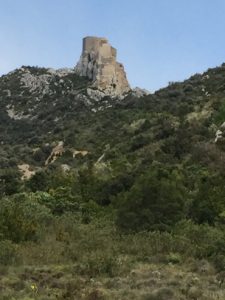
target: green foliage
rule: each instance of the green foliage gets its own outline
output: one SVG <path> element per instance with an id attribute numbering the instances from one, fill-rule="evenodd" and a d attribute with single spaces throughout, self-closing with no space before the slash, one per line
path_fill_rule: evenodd
<path id="1" fill-rule="evenodd" d="M 17 171 L 13 169 L 3 169 L 1 170 L 0 171 L 0 196 L 11 195 L 15 193 L 19 192 L 20 186 L 20 180 L 18 171 Z"/>
<path id="2" fill-rule="evenodd" d="M 49 178 L 46 172 L 42 171 L 40 171 L 38 172 L 32 176 L 30 180 L 26 182 L 26 184 L 27 188 L 33 192 L 40 191 L 47 191 L 49 187 Z"/>
<path id="3" fill-rule="evenodd" d="M 0 240 L 0 265 L 10 265 L 14 264 L 18 262 L 18 258 L 17 247 L 11 241 L 7 240 Z"/>
<path id="4" fill-rule="evenodd" d="M 216 111 L 215 120 L 216 124 L 220 125 L 224 122 L 225 118 L 225 105 L 223 102 L 220 107 L 219 106 L 217 113 Z"/>
<path id="5" fill-rule="evenodd" d="M 92 200 L 91 200 L 88 202 L 83 203 L 81 208 L 82 216 L 82 221 L 87 224 L 91 222 L 93 220 L 99 219 L 103 214 L 104 216 L 105 211 L 102 206 L 98 205 L 97 203 Z"/>
<path id="6" fill-rule="evenodd" d="M 223 274 L 225 267 L 225 203 L 224 172 L 225 156 L 224 147 L 214 143 L 215 133 L 225 119 L 224 95 L 225 91 L 225 65 L 202 74 L 197 74 L 184 82 L 172 83 L 166 88 L 146 97 L 136 99 L 131 93 L 122 101 L 108 97 L 98 102 L 88 99 L 84 100 L 89 82 L 71 73 L 63 77 L 53 76 L 48 86 L 50 93 L 43 94 L 41 90 L 31 91 L 20 83 L 24 71 L 18 70 L 0 78 L 0 137 L 1 143 L 0 160 L 0 265 L 12 265 L 19 262 L 40 267 L 34 275 L 28 268 L 21 274 L 19 282 L 9 281 L 6 290 L 0 277 L 0 289 L 6 299 L 40 298 L 29 287 L 24 287 L 24 282 L 34 281 L 41 287 L 38 291 L 43 299 L 73 299 L 101 299 L 98 289 L 91 290 L 104 275 L 108 286 L 113 286 L 114 299 L 138 299 L 136 292 L 141 285 L 146 291 L 141 293 L 144 299 L 170 299 L 197 298 L 196 294 L 187 290 L 190 284 L 186 275 L 180 276 L 182 267 L 190 274 L 189 260 L 196 265 L 204 259 Z M 205 280 L 210 296 L 204 295 L 204 299 L 224 299 L 224 293 L 215 277 Z M 27 163 L 37 172 L 29 181 L 21 181 L 17 166 L 21 163 Z M 64 153 L 46 167 L 45 161 L 59 141 L 64 141 Z M 6 107 L 10 103 L 18 114 L 29 114 L 29 118 L 13 120 L 7 115 Z M 49 74 L 47 69 L 34 67 L 23 67 L 34 76 Z M 59 270 L 51 276 L 51 269 L 65 264 L 68 272 L 64 278 Z M 170 268 L 172 277 L 177 267 L 179 273 L 166 286 L 164 281 Z M 160 269 L 158 282 L 151 268 L 157 263 Z M 74 149 L 87 151 L 87 155 L 73 157 Z M 11 288 L 24 291 L 20 296 L 7 292 Z M 138 273 L 143 273 L 142 281 L 136 279 L 136 268 L 142 264 Z M 173 293 L 178 279 L 185 282 Z M 68 164 L 71 170 L 62 172 L 62 164 Z M 125 292 L 119 295 L 118 289 L 124 282 Z M 49 266 L 49 271 L 41 270 L 41 265 Z M 75 276 L 83 277 L 80 281 Z M 117 276 L 124 276 L 122 280 Z"/>
<path id="7" fill-rule="evenodd" d="M 200 223 L 208 223 L 212 225 L 218 220 L 222 221 L 222 214 L 225 209 L 225 193 L 224 178 L 220 176 L 214 176 L 210 174 L 208 177 L 203 177 L 200 182 L 198 186 L 198 190 L 190 208 L 190 216 L 195 222 Z"/>
<path id="8" fill-rule="evenodd" d="M 36 198 L 36 194 L 16 194 L 12 197 L 2 198 L 0 201 L 0 235 L 2 239 L 7 239 L 17 243 L 23 241 L 32 240 L 36 240 L 41 227 L 46 226 L 51 218 L 51 214 L 48 208 L 44 206 L 39 204 Z"/>
<path id="9" fill-rule="evenodd" d="M 81 197 L 78 195 L 73 195 L 70 187 L 58 187 L 58 188 L 54 190 L 50 190 L 49 194 L 50 192 L 51 197 L 48 198 L 47 201 L 41 202 L 51 209 L 52 213 L 55 214 L 60 215 L 67 212 L 75 212 L 79 210 L 80 208 Z"/>
<path id="10" fill-rule="evenodd" d="M 168 263 L 177 264 L 181 263 L 182 259 L 180 254 L 178 253 L 169 253 L 169 254 L 166 258 L 166 259 Z"/>
<path id="11" fill-rule="evenodd" d="M 93 277 L 105 275 L 112 277 L 116 276 L 118 274 L 119 262 L 117 257 L 113 255 L 113 252 L 108 252 L 103 253 L 99 252 L 90 255 L 86 257 L 82 264 L 77 265 L 76 272 L 80 273 L 82 275 L 84 274 Z"/>
<path id="12" fill-rule="evenodd" d="M 193 244 L 192 251 L 192 256 L 200 258 L 208 258 L 215 259 L 223 254 L 224 257 L 225 249 L 225 232 L 223 227 L 219 228 L 213 227 L 207 224 L 197 225 L 190 221 L 182 221 L 175 227 L 174 232 L 179 235 L 183 237 L 184 239 L 188 239 Z"/>
<path id="13" fill-rule="evenodd" d="M 130 190 L 120 196 L 118 200 L 119 204 L 117 223 L 118 226 L 122 229 L 130 231 L 151 230 L 169 230 L 172 225 L 173 225 L 184 217 L 184 207 L 186 194 L 181 175 L 175 170 L 170 171 L 159 167 L 152 167 L 147 173 L 141 176 Z"/>

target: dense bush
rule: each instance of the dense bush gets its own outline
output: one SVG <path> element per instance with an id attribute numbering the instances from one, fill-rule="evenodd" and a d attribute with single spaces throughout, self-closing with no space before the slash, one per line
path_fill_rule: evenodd
<path id="1" fill-rule="evenodd" d="M 210 174 L 210 175 L 203 177 L 198 185 L 198 190 L 190 207 L 190 216 L 195 222 L 200 223 L 208 223 L 212 225 L 220 219 L 220 215 L 225 211 L 225 193 L 224 178 L 217 175 L 217 176 Z"/>
<path id="2" fill-rule="evenodd" d="M 51 212 L 46 206 L 39 204 L 34 194 L 30 194 L 23 193 L 13 195 L 15 196 L 2 198 L 0 201 L 0 239 L 6 239 L 11 240 L 14 242 L 18 242 L 30 240 L 35 240 L 38 238 L 38 234 L 43 226 L 46 226 L 51 218 Z"/>
<path id="3" fill-rule="evenodd" d="M 40 171 L 33 175 L 30 180 L 26 182 L 26 184 L 27 188 L 33 192 L 40 191 L 47 191 L 49 187 L 49 178 L 46 172 L 44 171 Z"/>
<path id="4" fill-rule="evenodd" d="M 220 256 L 221 260 L 221 265 L 225 259 L 225 232 L 223 227 L 219 228 L 213 227 L 207 224 L 197 225 L 190 221 L 181 221 L 174 229 L 174 233 L 181 236 L 185 239 L 189 240 L 192 245 L 191 247 L 192 251 L 192 256 L 199 258 L 209 258 L 214 261 L 217 261 Z"/>
<path id="5" fill-rule="evenodd" d="M 11 241 L 7 240 L 0 240 L 0 265 L 11 265 L 16 263 L 17 261 L 18 263 L 18 258 L 17 247 Z"/>
<path id="6" fill-rule="evenodd" d="M 70 187 L 58 187 L 58 188 L 54 190 L 50 190 L 50 197 L 48 197 L 42 201 L 43 204 L 50 208 L 53 214 L 55 214 L 60 215 L 67 212 L 74 212 L 79 211 L 80 207 L 81 197 L 78 195 L 73 195 Z"/>
<path id="7" fill-rule="evenodd" d="M 173 225 L 184 217 L 184 211 L 186 196 L 185 189 L 180 174 L 175 170 L 170 171 L 159 167 L 152 167 L 146 174 L 142 175 L 128 192 L 121 194 L 118 200 L 119 204 L 117 224 L 122 229 L 130 231 L 151 230 L 168 230 Z"/>
<path id="8" fill-rule="evenodd" d="M 21 186 L 20 175 L 18 171 L 13 169 L 9 169 L 11 168 L 7 169 L 1 169 L 0 172 L 0 196 L 9 195 L 19 192 Z"/>

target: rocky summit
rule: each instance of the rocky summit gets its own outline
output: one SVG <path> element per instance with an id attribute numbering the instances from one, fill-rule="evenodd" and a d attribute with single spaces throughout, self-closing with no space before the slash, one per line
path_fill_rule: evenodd
<path id="1" fill-rule="evenodd" d="M 92 37 L 85 37 L 83 40 L 83 47 L 81 56 L 79 61 L 76 66 L 75 71 L 77 75 L 88 77 L 92 82 L 92 87 L 102 92 L 106 95 L 115 96 L 121 96 L 125 94 L 131 90 L 130 86 L 128 82 L 124 68 L 122 64 L 116 61 L 117 50 L 111 46 L 106 38 Z"/>

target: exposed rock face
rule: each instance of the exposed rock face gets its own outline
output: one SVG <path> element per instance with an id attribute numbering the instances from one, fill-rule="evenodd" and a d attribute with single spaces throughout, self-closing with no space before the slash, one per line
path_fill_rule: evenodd
<path id="1" fill-rule="evenodd" d="M 139 88 L 140 87 L 137 87 L 132 90 L 132 95 L 138 98 L 145 97 L 143 96 L 148 96 L 150 93 L 148 90 Z"/>
<path id="2" fill-rule="evenodd" d="M 34 174 L 35 176 L 36 171 L 34 171 L 30 170 L 30 165 L 28 164 L 20 164 L 22 165 L 18 165 L 18 168 L 22 175 L 21 179 L 23 180 L 27 180 L 31 178 Z"/>
<path id="3" fill-rule="evenodd" d="M 49 73 L 49 75 L 47 74 L 36 76 L 30 73 L 30 71 L 26 70 L 26 72 L 22 75 L 21 79 L 21 83 L 25 86 L 23 87 L 29 88 L 30 92 L 36 92 L 34 91 L 44 94 L 48 94 L 49 92 L 49 85 L 51 81 L 52 77 Z M 23 68 L 22 70 L 24 70 Z"/>
<path id="4" fill-rule="evenodd" d="M 50 86 L 53 82 L 56 76 L 62 78 L 74 73 L 74 69 L 71 69 L 67 68 L 55 70 L 50 68 L 46 70 L 47 74 L 36 75 L 38 74 L 33 74 L 26 68 L 20 68 L 21 76 L 21 85 L 26 88 L 28 88 L 31 93 L 36 92 L 41 94 L 41 96 L 52 93 L 51 92 L 51 90 Z M 63 83 L 63 79 L 60 79 L 62 80 L 58 83 Z"/>
<path id="5" fill-rule="evenodd" d="M 123 65 L 116 61 L 117 50 L 111 46 L 105 38 L 91 37 L 85 37 L 83 40 L 83 49 L 82 54 L 78 63 L 75 69 L 76 74 L 87 77 L 93 82 L 92 87 L 97 89 L 102 92 L 106 95 L 115 96 L 120 96 L 130 91 L 130 87 L 128 82 L 126 76 Z"/>
<path id="6" fill-rule="evenodd" d="M 45 162 L 45 164 L 46 166 L 50 164 L 50 163 L 54 163 L 57 159 L 58 157 L 63 156 L 61 155 L 65 152 L 64 145 L 63 141 L 60 141 L 57 146 L 56 146 L 53 148 L 51 153 Z"/>
<path id="7" fill-rule="evenodd" d="M 216 131 L 215 142 L 216 143 L 223 144 L 224 146 L 225 140 L 225 122 L 223 122 L 219 129 Z"/>

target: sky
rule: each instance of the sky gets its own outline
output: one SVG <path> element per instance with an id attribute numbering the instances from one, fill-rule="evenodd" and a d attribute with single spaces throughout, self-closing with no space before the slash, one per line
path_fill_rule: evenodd
<path id="1" fill-rule="evenodd" d="M 153 91 L 166 86 L 171 81 L 181 81 L 196 73 L 201 73 L 209 68 L 218 66 L 225 62 L 225 0 L 220 0 L 0 0 L 0 75 L 4 74 L 23 65 L 58 68 L 68 67 L 73 68 L 80 57 L 82 45 L 82 38 L 86 36 L 93 36 L 106 37 L 109 41 L 118 51 L 118 60 L 124 64 L 128 79 L 132 87 L 140 87 Z"/>

